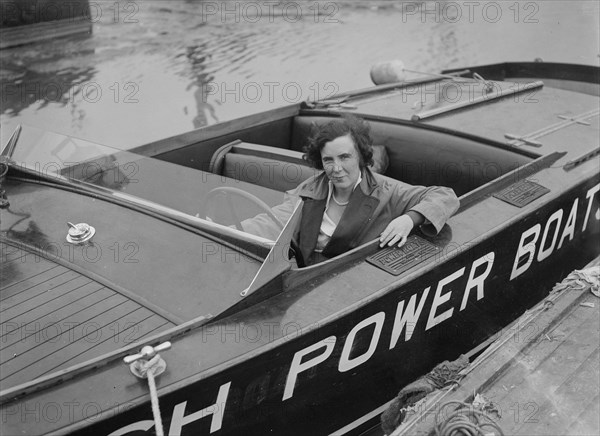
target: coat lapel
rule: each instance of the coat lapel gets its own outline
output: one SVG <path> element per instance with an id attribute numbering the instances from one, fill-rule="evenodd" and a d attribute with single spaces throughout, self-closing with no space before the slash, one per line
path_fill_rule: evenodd
<path id="1" fill-rule="evenodd" d="M 357 246 L 375 211 L 380 202 L 378 198 L 370 195 L 378 184 L 368 168 L 363 170 L 363 180 L 351 195 L 350 202 L 330 240 L 322 254 L 327 257 L 337 256 Z M 315 179 L 315 183 L 301 188 L 297 194 L 303 198 L 304 202 L 299 230 L 298 241 L 300 250 L 305 259 L 309 260 L 316 246 L 321 223 L 325 212 L 328 181 L 327 176 L 323 173 Z"/>
<path id="2" fill-rule="evenodd" d="M 304 201 L 301 220 L 299 229 L 301 229 L 298 239 L 299 247 L 304 259 L 308 260 L 316 247 L 319 231 L 326 205 L 326 199 L 321 199 L 305 198 Z"/>
<path id="3" fill-rule="evenodd" d="M 375 211 L 379 203 L 379 199 L 363 193 L 363 188 L 369 189 L 369 180 L 363 180 L 360 186 L 355 189 L 350 198 L 350 202 L 347 208 L 344 212 L 329 242 L 323 251 L 323 255 L 330 257 L 336 256 L 345 252 L 357 246 L 357 243 Z"/>

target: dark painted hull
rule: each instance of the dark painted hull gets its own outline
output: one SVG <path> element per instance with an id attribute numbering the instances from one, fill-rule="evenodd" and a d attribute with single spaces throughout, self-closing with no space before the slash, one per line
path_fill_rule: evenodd
<path id="1" fill-rule="evenodd" d="M 359 416 L 383 404 L 396 394 L 400 388 L 430 370 L 437 362 L 456 358 L 492 336 L 512 336 L 513 332 L 501 329 L 546 296 L 551 288 L 571 271 L 597 256 L 598 248 L 594 245 L 600 233 L 599 222 L 589 216 L 586 230 L 582 231 L 587 209 L 585 195 L 580 194 L 599 184 L 597 179 L 568 192 L 531 214 L 483 241 L 459 253 L 440 254 L 448 260 L 399 288 L 393 289 L 341 317 L 206 379 L 202 379 L 160 399 L 165 429 L 170 428 L 174 407 L 186 401 L 185 417 L 216 403 L 219 387 L 231 382 L 223 407 L 222 426 L 218 434 L 274 434 L 289 435 L 328 434 L 346 425 L 350 416 Z M 565 220 L 577 197 L 579 201 L 573 241 L 566 236 L 560 249 L 555 249 L 542 261 L 534 260 L 530 268 L 511 281 L 510 277 L 522 233 L 539 223 L 542 227 L 557 210 L 563 209 Z M 119 415 L 82 430 L 79 434 L 118 434 L 118 429 L 134 422 L 152 420 L 149 403 L 123 411 L 123 406 L 115 410 Z M 291 395 L 285 401 L 287 381 L 294 357 L 298 352 L 319 343 L 324 345 L 314 348 L 315 355 L 327 355 L 324 360 L 299 373 Z M 478 302 L 473 288 L 464 309 L 460 310 L 470 272 L 474 262 L 482 259 L 493 259 L 491 269 L 484 279 L 484 295 Z M 415 323 L 408 322 L 392 346 L 392 334 L 399 321 L 398 304 L 403 301 L 406 309 L 411 296 L 417 295 L 417 304 L 430 286 L 423 308 Z M 426 331 L 435 290 L 440 281 L 453 275 L 458 276 L 443 288 L 443 294 L 450 293 L 449 299 L 435 309 L 437 317 L 452 309 L 450 317 Z M 211 434 L 212 414 L 183 425 L 181 434 Z M 346 362 L 370 356 L 351 370 L 342 372 L 340 367 L 350 331 L 358 332 L 351 341 L 353 350 L 343 358 Z M 486 263 L 482 260 L 475 276 L 482 275 Z M 563 219 L 558 231 L 560 238 L 567 222 Z M 407 328 L 414 330 L 409 340 L 405 338 Z M 537 328 L 533 322 L 527 330 L 534 334 Z M 526 342 L 528 338 L 515 336 L 513 340 Z M 314 354 L 306 354 L 305 362 L 314 358 Z M 542 247 L 538 238 L 536 257 Z M 355 326 L 370 320 L 357 330 Z M 377 344 L 373 351 L 369 351 L 371 344 Z M 545 250 L 551 245 L 548 239 Z"/>

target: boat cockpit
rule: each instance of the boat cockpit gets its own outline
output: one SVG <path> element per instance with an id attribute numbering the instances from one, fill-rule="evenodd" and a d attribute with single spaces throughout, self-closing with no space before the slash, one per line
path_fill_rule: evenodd
<path id="1" fill-rule="evenodd" d="M 176 218 L 182 218 L 218 238 L 228 240 L 264 259 L 291 217 L 273 215 L 272 208 L 290 200 L 287 192 L 317 172 L 303 158 L 303 150 L 313 125 L 331 121 L 332 115 L 297 115 L 263 123 L 236 133 L 205 140 L 161 153 L 161 143 L 151 144 L 128 151 L 111 148 L 75 138 L 27 127 L 22 131 L 11 158 L 16 164 L 41 176 L 51 176 L 100 189 L 114 197 L 158 210 Z M 529 152 L 482 142 L 477 139 L 424 127 L 375 118 L 370 120 L 375 153 L 374 172 L 415 185 L 438 185 L 452 187 L 458 196 L 464 195 L 489 182 L 532 161 L 534 155 Z M 258 215 L 269 221 L 270 225 L 261 227 L 261 235 L 243 222 Z M 273 230 L 264 233 L 265 228 Z"/>

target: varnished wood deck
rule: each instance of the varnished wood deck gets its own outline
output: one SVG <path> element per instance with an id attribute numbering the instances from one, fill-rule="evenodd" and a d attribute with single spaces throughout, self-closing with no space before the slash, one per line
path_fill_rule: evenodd
<path id="1" fill-rule="evenodd" d="M 147 336 L 174 326 L 172 323 L 136 302 L 93 280 L 58 264 L 2 243 L 2 262 L 0 274 L 0 389 L 3 390 L 85 361 L 122 347 Z"/>
<path id="2" fill-rule="evenodd" d="M 438 392 L 429 396 L 393 435 L 429 435 L 435 424 L 435 414 L 442 409 L 441 416 L 448 415 L 454 408 L 446 405 L 449 401 L 472 402 L 474 393 L 483 394 L 497 411 L 489 414 L 506 435 L 599 435 L 600 429 L 600 300 L 590 292 L 568 289 L 557 296 L 552 303 L 541 304 L 525 315 L 502 334 L 500 340 L 472 364 L 467 375 L 455 390 Z M 600 264 L 598 258 L 587 267 Z M 590 302 L 595 307 L 587 307 Z"/>

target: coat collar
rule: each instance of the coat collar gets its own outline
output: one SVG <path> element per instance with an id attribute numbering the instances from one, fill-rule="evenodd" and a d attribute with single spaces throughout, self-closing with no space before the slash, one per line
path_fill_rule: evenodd
<path id="1" fill-rule="evenodd" d="M 354 189 L 349 206 L 345 212 L 329 242 L 322 253 L 327 257 L 335 256 L 357 246 L 364 231 L 367 227 L 380 200 L 371 194 L 377 188 L 378 182 L 367 167 L 363 172 L 362 180 L 359 185 L 361 189 Z M 304 198 L 304 203 L 300 227 L 299 242 L 300 249 L 305 259 L 309 259 L 316 245 L 318 234 L 326 204 L 328 192 L 328 178 L 324 172 L 301 186 L 297 194 Z"/>

